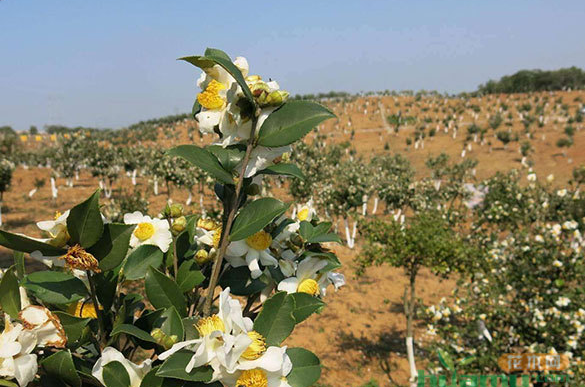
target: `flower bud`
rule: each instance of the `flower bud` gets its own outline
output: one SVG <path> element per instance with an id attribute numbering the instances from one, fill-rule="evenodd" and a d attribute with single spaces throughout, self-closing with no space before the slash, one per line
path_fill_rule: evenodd
<path id="1" fill-rule="evenodd" d="M 178 338 L 175 334 L 170 336 L 165 333 L 160 328 L 156 328 L 151 332 L 151 336 L 156 340 L 156 342 L 166 350 L 170 349 L 178 340 Z"/>
<path id="2" fill-rule="evenodd" d="M 267 95 L 264 102 L 265 105 L 274 106 L 278 106 L 285 102 L 288 99 L 289 95 L 288 91 L 276 90 Z"/>
<path id="3" fill-rule="evenodd" d="M 172 233 L 176 236 L 184 230 L 185 230 L 187 222 L 186 217 L 182 216 L 173 221 L 171 228 Z"/>
<path id="4" fill-rule="evenodd" d="M 201 266 L 210 261 L 212 258 L 211 254 L 209 254 L 206 250 L 200 249 L 195 255 L 195 260 L 197 264 Z"/>
<path id="5" fill-rule="evenodd" d="M 178 218 L 182 216 L 183 216 L 183 207 L 181 204 L 177 203 L 170 205 L 170 216 L 173 218 Z"/>

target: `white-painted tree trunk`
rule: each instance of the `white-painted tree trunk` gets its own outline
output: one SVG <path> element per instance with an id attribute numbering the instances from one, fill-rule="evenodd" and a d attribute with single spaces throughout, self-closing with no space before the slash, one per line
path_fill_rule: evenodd
<path id="1" fill-rule="evenodd" d="M 186 201 L 186 205 L 189 206 L 191 204 L 192 200 L 192 193 L 190 190 L 189 193 L 188 197 Z"/>
<path id="2" fill-rule="evenodd" d="M 79 171 L 76 171 L 75 174 L 75 180 L 78 181 L 79 179 Z"/>
<path id="3" fill-rule="evenodd" d="M 363 202 L 362 207 L 362 214 L 363 216 L 367 215 L 368 197 L 367 195 L 364 195 L 362 199 Z"/>
<path id="4" fill-rule="evenodd" d="M 154 177 L 154 195 L 157 196 L 158 194 L 158 181 L 157 177 Z"/>
<path id="5" fill-rule="evenodd" d="M 31 198 L 35 195 L 36 191 L 37 193 L 37 188 L 32 189 L 30 192 L 29 190 L 28 197 Z"/>
<path id="6" fill-rule="evenodd" d="M 417 377 L 417 373 L 414 355 L 413 338 L 411 337 L 406 337 L 406 342 L 408 362 L 409 362 L 410 374 L 411 375 L 409 380 L 411 384 L 410 384 L 412 387 L 416 387 L 417 385 L 416 381 Z"/>
<path id="7" fill-rule="evenodd" d="M 374 199 L 374 204 L 372 214 L 374 214 L 374 216 L 377 212 L 378 204 L 379 200 L 376 196 Z"/>
<path id="8" fill-rule="evenodd" d="M 104 188 L 104 182 L 101 180 L 99 180 L 98 184 L 100 189 L 103 190 Z"/>
<path id="9" fill-rule="evenodd" d="M 51 189 L 52 197 L 53 199 L 57 199 L 58 193 L 58 189 L 57 189 L 54 177 L 51 177 L 50 181 L 51 185 Z"/>
<path id="10" fill-rule="evenodd" d="M 206 216 L 206 213 L 203 201 L 203 195 L 201 195 L 200 198 L 199 202 L 203 218 L 204 217 Z"/>
<path id="11" fill-rule="evenodd" d="M 132 172 L 131 181 L 132 179 L 132 185 L 135 186 L 136 186 L 137 183 L 136 182 L 137 171 L 135 168 Z"/>
<path id="12" fill-rule="evenodd" d="M 349 248 L 352 248 L 351 243 L 352 242 L 349 228 L 349 224 L 347 218 L 345 218 L 344 221 L 344 226 L 346 238 L 346 243 Z"/>
<path id="13" fill-rule="evenodd" d="M 354 221 L 353 227 L 352 234 L 351 248 L 353 248 L 355 245 L 355 240 L 357 232 L 357 221 Z"/>

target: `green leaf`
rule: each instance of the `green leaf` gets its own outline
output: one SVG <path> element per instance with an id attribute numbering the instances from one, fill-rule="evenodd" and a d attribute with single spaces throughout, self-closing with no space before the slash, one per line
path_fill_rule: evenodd
<path id="1" fill-rule="evenodd" d="M 447 369 L 451 371 L 455 370 L 453 361 L 449 354 L 445 351 L 441 349 L 438 349 L 437 351 L 439 359 L 439 360 L 443 366 Z"/>
<path id="2" fill-rule="evenodd" d="M 68 350 L 62 350 L 52 355 L 41 361 L 41 365 L 47 374 L 58 379 L 67 384 L 74 387 L 81 387 L 81 380 L 75 368 L 71 354 Z"/>
<path id="3" fill-rule="evenodd" d="M 183 318 L 182 321 L 184 329 L 184 339 L 185 341 L 190 340 L 196 339 L 200 337 L 199 333 L 195 327 L 197 322 L 199 318 L 194 316 L 190 317 Z"/>
<path id="4" fill-rule="evenodd" d="M 25 274 L 25 270 L 24 253 L 19 251 L 14 251 L 13 254 L 14 262 L 16 269 L 16 274 L 19 279 L 23 278 Z"/>
<path id="5" fill-rule="evenodd" d="M 235 241 L 244 239 L 254 234 L 262 229 L 276 218 L 282 215 L 288 209 L 290 204 L 286 204 L 276 199 L 267 197 L 255 200 L 241 209 L 234 222 L 230 234 L 230 240 Z"/>
<path id="6" fill-rule="evenodd" d="M 93 247 L 87 250 L 97 258 L 102 271 L 109 271 L 119 266 L 126 256 L 129 246 L 129 242 L 136 225 L 129 225 L 112 223 L 104 225 L 104 230 L 100 239 Z"/>
<path id="7" fill-rule="evenodd" d="M 156 269 L 150 267 L 146 275 L 145 286 L 146 294 L 152 305 L 157 309 L 166 308 L 174 306 L 180 315 L 182 317 L 186 317 L 186 303 L 182 291 L 175 282 Z"/>
<path id="8" fill-rule="evenodd" d="M 188 260 L 183 262 L 180 266 L 178 270 L 177 279 L 177 284 L 183 293 L 193 290 L 196 286 L 200 284 L 205 280 L 205 276 L 201 272 L 198 267 L 198 266 L 194 260 Z"/>
<path id="9" fill-rule="evenodd" d="M 105 384 L 108 387 L 130 387 L 130 378 L 124 366 L 120 362 L 116 361 L 113 361 L 106 364 L 103 368 L 102 376 Z"/>
<path id="10" fill-rule="evenodd" d="M 211 67 L 216 64 L 217 64 L 224 68 L 229 74 L 233 76 L 236 81 L 240 86 L 245 96 L 250 102 L 254 102 L 253 96 L 241 72 L 233 63 L 226 53 L 217 49 L 208 48 L 205 53 L 205 56 L 192 56 L 179 58 L 179 60 L 184 60 L 204 70 Z"/>
<path id="11" fill-rule="evenodd" d="M 159 268 L 163 261 L 163 253 L 157 246 L 151 245 L 142 245 L 135 249 L 128 257 L 123 269 L 123 274 L 126 279 L 131 280 L 136 280 L 144 278 L 147 272 L 150 267 Z"/>
<path id="12" fill-rule="evenodd" d="M 254 330 L 263 335 L 266 339 L 266 343 L 270 346 L 274 345 L 278 346 L 288 337 L 294 328 L 296 321 L 293 315 L 295 307 L 294 298 L 288 296 L 286 292 L 279 292 L 274 295 L 265 302 L 261 311 L 254 322 Z"/>
<path id="13" fill-rule="evenodd" d="M 293 298 L 295 302 L 295 307 L 293 313 L 295 319 L 297 324 L 305 320 L 312 314 L 322 309 L 325 305 L 325 303 L 316 297 L 310 295 L 305 293 L 297 293 L 299 292 L 288 295 Z"/>
<path id="14" fill-rule="evenodd" d="M 341 243 L 339 236 L 333 233 L 328 233 L 331 227 L 331 222 L 323 222 L 315 226 L 314 226 L 309 222 L 303 220 L 300 224 L 299 232 L 303 240 L 307 243 L 313 243 L 334 242 Z"/>
<path id="15" fill-rule="evenodd" d="M 94 245 L 101 237 L 103 232 L 104 226 L 99 207 L 99 199 L 100 191 L 99 189 L 85 201 L 77 205 L 71 209 L 70 214 L 67 218 L 67 229 L 71 237 L 71 244 L 79 244 L 84 248 L 88 248 Z"/>
<path id="16" fill-rule="evenodd" d="M 296 177 L 304 181 L 305 177 L 300 169 L 297 165 L 288 163 L 279 163 L 268 167 L 265 169 L 258 172 L 258 174 L 277 175 L 283 175 L 287 176 Z"/>
<path id="17" fill-rule="evenodd" d="M 139 387 L 224 387 L 221 383 L 217 381 L 209 384 L 208 383 L 183 380 L 167 378 L 163 378 L 155 374 L 158 372 L 159 367 L 155 367 L 146 374 L 141 383 Z"/>
<path id="18" fill-rule="evenodd" d="M 67 251 L 61 248 L 58 248 L 50 245 L 21 235 L 15 234 L 0 230 L 0 245 L 15 251 L 19 251 L 27 253 L 31 253 L 38 250 L 45 256 L 63 256 Z"/>
<path id="19" fill-rule="evenodd" d="M 213 372 L 212 368 L 208 366 L 200 367 L 194 369 L 188 373 L 185 370 L 187 365 L 193 356 L 193 352 L 185 350 L 182 350 L 170 356 L 160 367 L 156 373 L 157 376 L 177 379 L 191 381 L 206 382 L 211 380 Z"/>
<path id="20" fill-rule="evenodd" d="M 93 275 L 96 285 L 96 290 L 98 301 L 102 306 L 106 310 L 110 310 L 112 305 L 115 300 L 116 293 L 118 284 L 118 274 L 113 271 L 109 271 Z"/>
<path id="21" fill-rule="evenodd" d="M 293 366 L 292 370 L 287 377 L 287 380 L 291 387 L 309 387 L 315 385 L 321 374 L 321 367 L 319 358 L 311 352 L 303 348 L 288 348 L 286 352 L 290 359 Z"/>
<path id="22" fill-rule="evenodd" d="M 474 362 L 477 358 L 477 356 L 469 356 L 465 358 L 460 360 L 458 363 L 460 366 L 466 366 Z"/>
<path id="23" fill-rule="evenodd" d="M 246 265 L 239 267 L 231 267 L 221 276 L 220 281 L 222 288 L 230 287 L 230 292 L 235 295 L 242 296 L 247 296 L 259 292 L 266 287 L 266 283 L 259 279 L 250 279 L 250 272 Z"/>
<path id="24" fill-rule="evenodd" d="M 241 162 L 245 154 L 245 146 L 239 145 L 232 146 L 225 148 L 218 145 L 211 145 L 204 148 L 214 155 L 218 160 L 224 169 L 229 172 L 232 172 L 237 165 Z"/>
<path id="25" fill-rule="evenodd" d="M 14 319 L 18 318 L 18 315 L 21 309 L 21 300 L 18 279 L 15 274 L 16 268 L 13 266 L 5 272 L 0 281 L 0 308 Z"/>
<path id="26" fill-rule="evenodd" d="M 81 280 L 68 273 L 51 271 L 41 271 L 32 273 L 26 276 L 22 282 L 22 286 L 34 293 L 35 296 L 45 303 L 54 304 L 69 304 L 79 300 L 87 296 L 87 288 Z"/>
<path id="27" fill-rule="evenodd" d="M 112 337 L 122 333 L 135 337 L 139 339 L 147 342 L 156 343 L 156 340 L 147 332 L 133 325 L 129 324 L 122 324 L 115 327 L 112 331 L 110 335 Z"/>
<path id="28" fill-rule="evenodd" d="M 289 101 L 268 116 L 260 128 L 258 144 L 267 147 L 278 147 L 288 145 L 302 138 L 321 122 L 327 119 L 336 117 L 333 113 L 321 105 L 313 102 L 305 101 Z"/>
<path id="29" fill-rule="evenodd" d="M 83 332 L 85 328 L 91 320 L 91 318 L 82 318 L 76 317 L 64 312 L 56 311 L 52 313 L 54 313 L 59 319 L 62 325 L 64 330 L 67 337 L 67 342 L 68 346 L 74 344 L 82 338 Z"/>
<path id="30" fill-rule="evenodd" d="M 167 150 L 167 154 L 171 156 L 181 157 L 192 164 L 211 174 L 222 182 L 228 184 L 234 184 L 232 175 L 224 169 L 216 157 L 207 150 L 194 145 L 181 145 Z"/>
<path id="31" fill-rule="evenodd" d="M 0 380 L 0 386 L 13 387 L 19 387 L 18 384 L 15 383 L 7 380 L 1 379 Z"/>
<path id="32" fill-rule="evenodd" d="M 176 335 L 178 341 L 182 341 L 184 336 L 184 329 L 183 322 L 177 311 L 174 307 L 170 307 L 165 311 L 161 317 L 162 323 L 160 327 L 165 334 L 169 336 Z"/>

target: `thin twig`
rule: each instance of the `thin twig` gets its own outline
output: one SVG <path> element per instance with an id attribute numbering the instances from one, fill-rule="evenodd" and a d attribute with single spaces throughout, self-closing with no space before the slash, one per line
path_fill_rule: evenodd
<path id="1" fill-rule="evenodd" d="M 213 267 L 203 311 L 203 316 L 210 316 L 214 291 L 218 281 L 221 267 L 225 253 L 229 243 L 229 236 L 238 206 L 241 199 L 240 196 L 243 184 L 245 172 L 249 161 L 251 152 L 254 146 L 257 121 L 257 114 L 254 114 L 254 118 L 252 120 L 252 127 L 249 139 L 247 145 L 246 152 L 242 161 L 242 167 L 236 187 L 233 204 L 230 209 L 225 225 L 222 229 L 220 247 Z"/>

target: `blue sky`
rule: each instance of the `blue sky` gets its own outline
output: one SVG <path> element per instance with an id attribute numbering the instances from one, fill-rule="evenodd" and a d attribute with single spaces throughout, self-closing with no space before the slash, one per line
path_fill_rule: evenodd
<path id="1" fill-rule="evenodd" d="M 514 0 L 467 1 L 431 0 L 378 1 L 374 0 L 292 1 L 99 0 L 0 0 L 0 125 L 10 125 L 19 130 L 56 123 L 117 128 L 140 120 L 188 111 L 197 92 L 195 81 L 200 71 L 190 65 L 174 60 L 180 56 L 202 54 L 206 46 L 221 48 L 233 57 L 240 55 L 247 56 L 253 73 L 278 80 L 282 87 L 294 93 L 303 93 L 336 90 L 350 91 L 396 89 L 426 89 L 453 92 L 472 90 L 485 81 L 525 68 L 551 69 L 572 66 L 585 67 L 585 3 L 581 0 L 564 1 Z"/>

